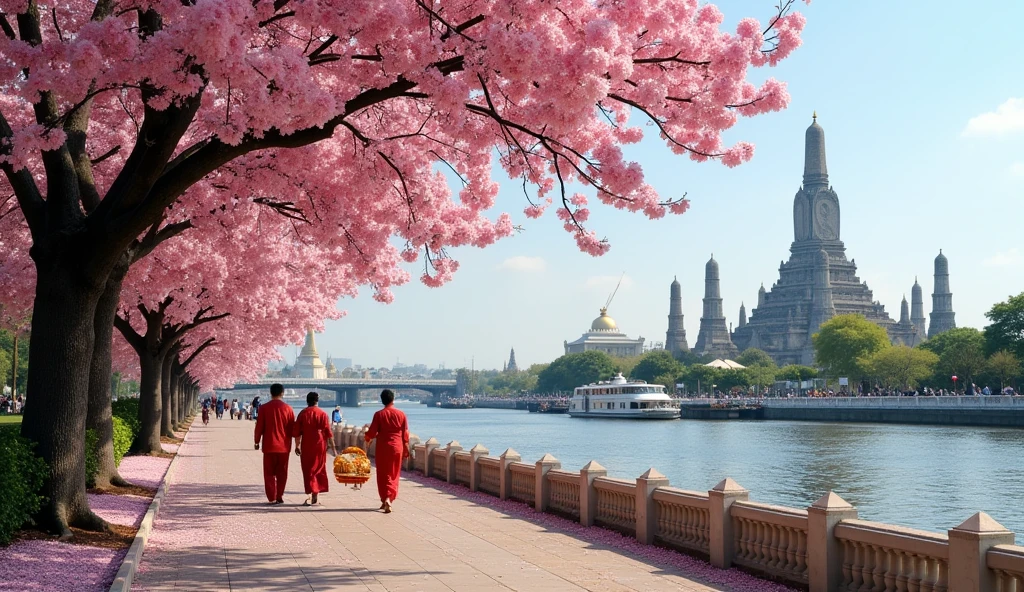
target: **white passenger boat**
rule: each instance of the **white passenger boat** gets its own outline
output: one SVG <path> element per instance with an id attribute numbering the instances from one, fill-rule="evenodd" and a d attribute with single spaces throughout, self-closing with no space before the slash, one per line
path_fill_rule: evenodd
<path id="1" fill-rule="evenodd" d="M 644 381 L 629 381 L 620 374 L 610 380 L 577 387 L 571 400 L 568 412 L 571 417 L 602 418 L 655 419 L 678 419 L 680 415 L 680 407 L 665 393 L 665 387 L 661 385 L 648 384 Z"/>

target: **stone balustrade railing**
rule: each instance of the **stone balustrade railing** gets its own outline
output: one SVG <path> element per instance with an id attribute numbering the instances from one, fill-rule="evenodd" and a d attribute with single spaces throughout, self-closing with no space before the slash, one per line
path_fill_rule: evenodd
<path id="1" fill-rule="evenodd" d="M 996 585 L 994 589 L 998 592 L 1024 592 L 1024 547 L 1012 545 L 998 545 L 991 548 L 986 555 L 987 567 L 994 572 Z"/>
<path id="2" fill-rule="evenodd" d="M 526 463 L 512 448 L 495 458 L 480 444 L 466 452 L 455 440 L 443 447 L 435 437 L 423 442 L 413 435 L 410 445 L 413 454 L 403 468 L 501 498 L 522 501 L 538 511 L 554 513 L 578 521 L 582 525 L 609 528 L 636 538 L 639 542 L 667 547 L 708 559 L 711 564 L 720 568 L 738 567 L 747 572 L 816 592 L 1024 592 L 1024 547 L 1015 546 L 1013 534 L 981 511 L 943 534 L 859 520 L 857 510 L 831 491 L 804 510 L 749 501 L 749 491 L 727 478 L 705 493 L 670 487 L 669 480 L 652 468 L 634 480 L 610 478 L 604 468 L 593 460 L 577 472 L 562 470 L 559 460 L 547 454 L 534 463 Z M 361 428 L 335 427 L 336 446 L 365 446 L 366 425 Z"/>

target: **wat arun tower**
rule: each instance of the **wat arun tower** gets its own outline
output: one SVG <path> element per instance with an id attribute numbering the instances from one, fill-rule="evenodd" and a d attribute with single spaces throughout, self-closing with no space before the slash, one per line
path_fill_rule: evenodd
<path id="1" fill-rule="evenodd" d="M 828 183 L 824 131 L 817 122 L 816 115 L 805 136 L 805 165 L 802 186 L 795 196 L 793 210 L 794 237 L 789 260 L 780 264 L 779 279 L 763 296 L 759 295 L 757 308 L 753 309 L 746 324 L 733 332 L 732 341 L 740 350 L 755 347 L 766 351 L 778 365 L 795 364 L 813 365 L 814 357 L 812 338 L 822 323 L 836 315 L 858 313 L 889 331 L 894 324 L 882 305 L 874 301 L 871 289 L 857 277 L 855 262 L 847 259 L 844 245 L 840 238 L 840 206 L 837 194 Z"/>

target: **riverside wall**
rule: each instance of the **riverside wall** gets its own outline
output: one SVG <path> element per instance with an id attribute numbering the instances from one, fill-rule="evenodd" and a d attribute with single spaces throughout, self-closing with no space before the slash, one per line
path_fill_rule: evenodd
<path id="1" fill-rule="evenodd" d="M 480 443 L 466 451 L 456 440 L 443 445 L 434 437 L 422 442 L 413 435 L 405 469 L 500 498 L 517 500 L 539 511 L 556 514 L 590 527 L 611 529 L 635 538 L 641 543 L 665 547 L 704 558 L 718 568 L 737 567 L 755 575 L 816 592 L 858 591 L 887 592 L 1024 592 L 1024 547 L 1014 545 L 1015 535 L 980 511 L 944 534 L 861 520 L 855 508 L 830 491 L 806 508 L 793 508 L 752 502 L 750 492 L 731 479 L 725 479 L 707 491 L 689 491 L 670 486 L 669 480 L 653 468 L 634 479 L 613 478 L 594 460 L 578 470 L 563 470 L 559 461 L 548 453 L 534 462 L 526 462 L 511 448 L 494 458 Z M 367 427 L 337 426 L 334 435 L 337 447 L 364 447 Z"/>
<path id="2" fill-rule="evenodd" d="M 834 422 L 852 422 L 1007 427 L 1024 427 L 1024 396 L 961 396 L 927 397 L 811 397 L 748 399 L 683 399 L 682 404 L 685 418 L 702 419 L 754 419 Z M 756 413 L 729 413 L 728 408 L 708 409 L 713 405 L 724 404 L 760 406 Z"/>

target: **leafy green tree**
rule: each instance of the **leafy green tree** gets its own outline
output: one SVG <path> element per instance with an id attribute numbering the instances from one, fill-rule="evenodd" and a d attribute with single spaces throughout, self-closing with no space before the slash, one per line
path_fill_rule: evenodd
<path id="1" fill-rule="evenodd" d="M 524 371 L 522 372 L 506 372 L 498 373 L 487 381 L 491 391 L 501 394 L 524 392 L 532 392 L 536 389 L 537 381 L 537 376 Z"/>
<path id="2" fill-rule="evenodd" d="M 905 389 L 916 387 L 920 382 L 932 376 L 939 361 L 939 356 L 928 350 L 911 348 L 903 345 L 886 348 L 878 351 L 868 358 L 866 365 L 872 375 L 880 381 L 883 385 Z"/>
<path id="3" fill-rule="evenodd" d="M 717 382 L 713 383 L 717 385 L 717 390 L 725 392 L 729 391 L 737 387 L 745 388 L 750 386 L 753 381 L 751 375 L 747 369 L 723 369 L 717 379 Z"/>
<path id="4" fill-rule="evenodd" d="M 712 385 L 717 383 L 722 374 L 721 370 L 699 363 L 691 365 L 687 368 L 683 375 L 684 381 L 687 385 L 687 389 L 697 393 L 708 393 L 712 392 Z"/>
<path id="5" fill-rule="evenodd" d="M 698 364 L 705 364 L 714 360 L 714 357 L 710 355 L 700 355 L 691 350 L 686 351 L 678 351 L 673 354 L 676 360 L 686 367 Z"/>
<path id="6" fill-rule="evenodd" d="M 632 376 L 636 365 L 644 358 L 644 354 L 637 356 L 611 356 L 615 366 L 615 371 L 621 373 L 625 376 Z"/>
<path id="7" fill-rule="evenodd" d="M 649 382 L 653 384 L 657 384 L 665 386 L 668 393 L 675 393 L 675 386 L 678 382 L 681 374 L 663 374 L 658 376 Z M 680 373 L 682 370 L 682 366 L 680 366 Z"/>
<path id="8" fill-rule="evenodd" d="M 765 387 L 770 386 L 776 380 L 776 376 L 778 369 L 773 363 L 771 366 L 765 365 L 755 365 L 747 367 L 746 370 L 750 381 L 750 385 L 756 387 L 759 394 Z"/>
<path id="9" fill-rule="evenodd" d="M 774 360 L 767 353 L 760 349 L 756 348 L 748 348 L 737 357 L 735 361 L 747 367 L 758 366 L 767 366 L 776 367 Z"/>
<path id="10" fill-rule="evenodd" d="M 812 379 L 818 377 L 818 370 L 812 367 L 794 364 L 784 366 L 776 371 L 775 376 L 775 380 L 799 381 Z"/>
<path id="11" fill-rule="evenodd" d="M 11 371 L 11 358 L 7 351 L 0 349 L 0 376 L 5 378 L 9 376 Z M 0 380 L 0 392 L 3 392 L 3 387 L 7 386 L 7 380 Z"/>
<path id="12" fill-rule="evenodd" d="M 538 374 L 537 391 L 542 392 L 565 392 L 572 391 L 575 387 L 611 378 L 616 369 L 613 359 L 607 354 L 600 351 L 592 350 L 586 352 L 567 354 L 555 360 Z"/>
<path id="13" fill-rule="evenodd" d="M 1011 352 L 1005 350 L 1001 350 L 992 354 L 987 361 L 988 369 L 1000 380 L 1000 389 L 1005 388 L 1007 380 L 1016 378 L 1021 375 L 1021 364 L 1019 359 Z"/>
<path id="14" fill-rule="evenodd" d="M 656 383 L 656 378 L 667 375 L 671 376 L 674 384 L 675 378 L 681 375 L 683 371 L 683 366 L 673 357 L 671 353 L 665 350 L 654 350 L 643 355 L 631 372 L 630 377 L 637 379 L 644 380 L 650 383 Z"/>
<path id="15" fill-rule="evenodd" d="M 18 343 L 17 366 L 17 371 L 18 393 L 24 394 L 26 390 L 28 375 L 29 347 L 30 339 L 29 333 L 22 331 L 19 335 Z M 12 331 L 4 329 L 0 329 L 0 350 L 6 352 L 10 360 L 14 360 L 14 335 Z M 12 372 L 12 367 L 8 366 L 7 371 L 0 376 L 0 386 L 4 385 L 11 386 Z"/>
<path id="16" fill-rule="evenodd" d="M 986 360 L 984 354 L 984 336 L 980 331 L 974 328 L 965 327 L 948 330 L 922 343 L 918 348 L 931 351 L 940 357 L 933 380 L 936 384 L 945 386 L 954 384 L 950 377 L 957 375 L 959 384 L 966 387 L 972 383 L 976 375 L 985 369 Z"/>
<path id="17" fill-rule="evenodd" d="M 526 371 L 529 375 L 538 376 L 546 368 L 551 364 L 532 364 Z"/>
<path id="18" fill-rule="evenodd" d="M 984 329 L 985 351 L 990 354 L 1003 350 L 1013 354 L 1018 361 L 1024 359 L 1024 292 L 1018 295 L 1010 297 L 1007 301 L 995 304 L 986 316 L 992 323 Z"/>
<path id="19" fill-rule="evenodd" d="M 816 364 L 826 370 L 828 376 L 864 378 L 869 374 L 866 365 L 867 359 L 876 352 L 891 347 L 887 331 L 859 314 L 847 314 L 837 316 L 822 324 L 818 333 L 813 335 Z"/>

